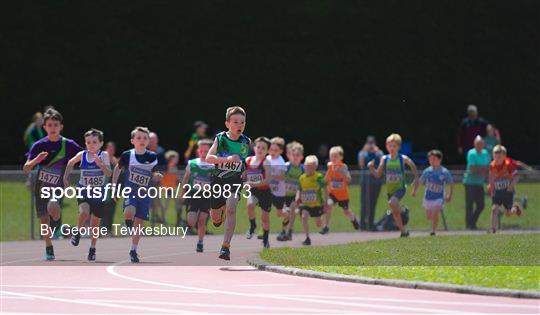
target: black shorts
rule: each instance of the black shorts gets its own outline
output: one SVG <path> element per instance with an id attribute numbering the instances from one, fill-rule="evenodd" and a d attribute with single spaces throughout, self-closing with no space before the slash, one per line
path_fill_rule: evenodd
<path id="1" fill-rule="evenodd" d="M 82 203 L 88 203 L 90 211 L 90 215 L 91 214 L 98 218 L 103 218 L 105 206 L 105 203 L 100 200 L 101 199 L 95 200 L 84 198 L 77 198 L 77 202 L 79 206 Z"/>
<path id="2" fill-rule="evenodd" d="M 256 203 L 262 210 L 266 212 L 270 212 L 271 211 L 272 201 L 272 197 L 271 190 L 269 189 L 265 189 L 251 188 L 251 195 L 250 199 L 255 198 L 256 198 Z"/>
<path id="3" fill-rule="evenodd" d="M 338 206 L 344 209 L 348 209 L 349 207 L 349 201 L 348 199 L 344 200 L 338 200 L 333 194 L 329 194 L 329 197 L 333 202 L 338 204 Z"/>
<path id="4" fill-rule="evenodd" d="M 505 209 L 511 209 L 513 205 L 514 199 L 514 192 L 510 192 L 505 190 L 495 190 L 495 192 L 492 198 L 492 201 L 493 205 L 500 205 L 504 206 Z"/>
<path id="5" fill-rule="evenodd" d="M 190 198 L 189 201 L 189 205 L 188 212 L 194 212 L 209 213 L 210 205 L 210 199 L 208 198 Z"/>
<path id="6" fill-rule="evenodd" d="M 290 207 L 293 202 L 294 202 L 296 197 L 294 196 L 285 196 L 285 198 L 284 202 L 286 207 Z"/>
<path id="7" fill-rule="evenodd" d="M 285 202 L 285 197 L 283 196 L 276 196 L 272 195 L 271 198 L 271 202 L 273 206 L 277 209 L 283 209 Z"/>
<path id="8" fill-rule="evenodd" d="M 43 216 L 48 215 L 48 204 L 50 200 L 50 198 L 42 198 L 38 195 L 36 195 L 35 198 L 35 202 L 36 214 L 38 218 L 39 218 Z M 62 206 L 63 198 L 59 198 L 56 202 L 58 202 L 60 206 Z"/>
<path id="9" fill-rule="evenodd" d="M 301 206 L 300 208 L 301 210 L 305 210 L 309 212 L 310 217 L 318 217 L 322 216 L 324 211 L 322 206 L 316 207 Z"/>
<path id="10" fill-rule="evenodd" d="M 213 176 L 211 180 L 212 194 L 210 201 L 210 205 L 211 209 L 219 209 L 226 205 L 227 198 L 223 197 L 223 193 L 220 193 L 218 197 L 213 192 L 215 184 L 221 186 L 221 192 L 223 192 L 223 186 L 227 184 L 231 186 L 231 191 L 232 197 L 236 197 L 236 198 L 240 199 L 241 195 L 241 190 L 238 190 L 238 194 L 239 195 L 235 196 L 236 191 L 236 187 L 232 185 L 242 185 L 243 182 L 240 176 L 235 176 L 228 178 L 222 178 Z"/>

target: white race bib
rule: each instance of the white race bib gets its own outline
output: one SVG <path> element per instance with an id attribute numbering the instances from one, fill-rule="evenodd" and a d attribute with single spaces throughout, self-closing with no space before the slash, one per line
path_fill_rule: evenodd
<path id="1" fill-rule="evenodd" d="M 57 185 L 59 182 L 60 176 L 60 172 L 54 171 L 56 170 L 46 169 L 41 169 L 39 172 L 38 179 L 39 181 L 52 185 Z"/>

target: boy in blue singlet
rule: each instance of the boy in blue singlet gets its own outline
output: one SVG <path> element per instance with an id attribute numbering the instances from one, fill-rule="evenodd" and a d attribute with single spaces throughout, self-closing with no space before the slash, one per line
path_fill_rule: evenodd
<path id="1" fill-rule="evenodd" d="M 126 227 L 131 231 L 135 231 L 132 236 L 132 245 L 129 254 L 132 263 L 139 263 L 137 251 L 138 244 L 141 236 L 139 232 L 143 222 L 149 220 L 149 209 L 151 200 L 148 196 L 142 197 L 138 193 L 144 194 L 146 189 L 151 186 L 151 181 L 157 182 L 161 180 L 162 174 L 156 171 L 157 167 L 157 154 L 147 149 L 150 131 L 145 127 L 136 127 L 131 133 L 131 143 L 135 148 L 123 152 L 113 172 L 112 184 L 116 185 L 121 171 L 125 168 L 126 174 L 123 187 L 131 187 L 131 193 L 129 198 L 124 199 L 123 205 L 125 222 Z"/>
<path id="2" fill-rule="evenodd" d="M 103 144 L 103 132 L 96 129 L 91 129 L 84 134 L 86 149 L 80 152 L 68 162 L 64 176 L 64 187 L 69 187 L 69 177 L 75 164 L 80 163 L 80 178 L 76 186 L 83 188 L 90 186 L 92 190 L 89 194 L 88 190 L 82 190 L 82 198 L 78 198 L 79 215 L 78 224 L 79 229 L 84 226 L 91 216 L 90 224 L 93 229 L 99 228 L 104 211 L 104 206 L 103 195 L 97 196 L 98 189 L 103 194 L 103 188 L 106 182 L 106 178 L 112 175 L 109 156 L 106 151 L 100 151 Z M 92 234 L 92 238 L 88 256 L 88 261 L 95 261 L 96 257 L 96 244 L 98 235 Z M 80 239 L 80 233 L 76 232 L 72 235 L 71 244 L 74 246 L 78 246 Z"/>

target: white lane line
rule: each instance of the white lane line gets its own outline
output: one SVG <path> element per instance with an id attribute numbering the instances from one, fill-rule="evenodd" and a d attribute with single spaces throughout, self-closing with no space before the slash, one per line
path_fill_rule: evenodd
<path id="1" fill-rule="evenodd" d="M 30 292 L 25 291 L 25 293 L 47 293 L 56 292 L 60 293 L 79 292 L 97 292 L 104 291 L 102 292 L 121 291 L 131 291 L 154 292 L 160 292 L 183 293 L 201 293 L 198 291 L 191 290 L 169 289 L 162 289 L 140 288 L 117 288 L 97 287 L 71 286 L 63 286 L 41 285 L 17 285 L 1 284 L 0 287 L 23 288 L 33 288 L 37 289 L 41 288 L 46 289 L 66 289 L 61 291 L 60 290 L 54 291 L 34 291 Z"/>
<path id="2" fill-rule="evenodd" d="M 210 289 L 204 288 L 181 285 L 156 281 L 142 279 L 121 274 L 115 271 L 115 267 L 130 261 L 128 260 L 124 260 L 111 265 L 106 268 L 106 271 L 113 276 L 127 280 L 154 285 L 193 290 L 200 290 L 204 292 L 210 292 L 236 296 L 262 298 L 270 298 L 274 299 L 305 302 L 334 305 L 345 306 L 364 307 L 397 311 L 405 311 L 435 313 L 439 313 L 443 314 L 454 313 L 459 314 L 464 313 L 471 314 L 471 312 L 465 312 L 433 308 L 408 307 L 404 306 L 398 306 L 363 303 L 354 302 L 334 301 L 319 299 L 301 298 L 297 298 L 285 296 L 266 296 L 263 294 L 255 294 L 223 290 Z M 175 256 L 189 254 L 193 252 L 188 252 L 165 254 L 161 255 L 144 257 L 145 259 L 167 256 Z"/>
<path id="3" fill-rule="evenodd" d="M 255 310 L 259 310 L 296 312 L 317 313 L 333 313 L 337 311 L 334 309 L 309 308 L 289 307 L 280 307 L 259 305 L 231 304 L 202 303 L 178 302 L 156 301 L 137 301 L 127 300 L 105 299 L 84 299 L 85 301 L 108 302 L 118 303 L 137 304 L 160 305 L 183 306 L 188 306 L 208 308 L 225 308 L 232 309 Z M 356 314 L 356 311 L 344 311 L 345 313 Z M 339 312 L 343 314 L 343 311 Z"/>
<path id="4" fill-rule="evenodd" d="M 81 304 L 86 305 L 108 307 L 124 309 L 143 310 L 151 312 L 170 313 L 176 314 L 181 313 L 202 314 L 198 312 L 187 312 L 184 310 L 178 310 L 158 308 L 151 307 L 137 306 L 133 306 L 121 304 L 116 304 L 105 302 L 98 302 L 81 300 L 73 299 L 67 299 L 37 295 L 20 293 L 13 292 L 1 290 L 0 293 L 5 294 L 22 297 L 25 297 L 43 300 L 76 304 Z"/>
<path id="5" fill-rule="evenodd" d="M 12 296 L 8 296 L 2 295 L 1 294 L 0 299 L 8 299 L 25 300 L 34 300 L 34 298 L 26 297 Z"/>
<path id="6" fill-rule="evenodd" d="M 318 298 L 323 298 L 343 300 L 350 300 L 373 301 L 385 302 L 406 303 L 420 304 L 443 305 L 465 305 L 469 306 L 490 307 L 499 308 L 497 307 L 510 308 L 518 308 L 527 309 L 540 310 L 540 300 L 536 306 L 532 305 L 514 304 L 503 304 L 499 303 L 479 302 L 445 301 L 420 300 L 410 299 L 382 298 L 360 297 L 355 297 L 319 295 L 302 295 L 294 294 L 290 295 L 274 294 L 267 294 L 270 296 L 291 296 L 295 297 Z"/>
<path id="7" fill-rule="evenodd" d="M 283 286 L 296 286 L 296 284 L 288 283 L 281 284 L 279 283 L 271 284 L 272 283 L 268 284 L 241 284 L 237 286 L 244 287 L 266 287 Z"/>

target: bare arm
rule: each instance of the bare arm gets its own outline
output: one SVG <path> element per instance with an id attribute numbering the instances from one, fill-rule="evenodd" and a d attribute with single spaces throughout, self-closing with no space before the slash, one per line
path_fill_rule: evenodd
<path id="1" fill-rule="evenodd" d="M 28 159 L 24 165 L 23 167 L 23 171 L 27 174 L 37 165 L 43 161 L 48 155 L 48 153 L 44 151 L 44 152 L 39 153 L 34 159 Z"/>
<path id="2" fill-rule="evenodd" d="M 384 156 L 380 158 L 380 162 L 379 165 L 377 169 L 375 169 L 373 160 L 368 163 L 368 166 L 371 174 L 379 179 L 382 175 L 384 164 Z"/>
<path id="3" fill-rule="evenodd" d="M 111 166 L 110 162 L 110 158 L 107 152 L 103 151 L 105 152 L 102 152 L 102 159 L 101 159 L 96 155 L 94 158 L 97 164 L 107 177 L 111 176 L 112 174 Z"/>
<path id="4" fill-rule="evenodd" d="M 414 178 L 413 183 L 415 183 L 417 182 L 419 177 L 417 168 L 413 161 L 408 157 L 407 156 L 403 156 L 405 164 L 410 168 L 413 174 Z"/>
<path id="5" fill-rule="evenodd" d="M 63 180 L 64 184 L 64 187 L 68 187 L 69 185 L 69 177 L 73 169 L 74 165 L 80 162 L 82 157 L 82 151 L 79 151 L 74 157 L 68 161 L 64 174 Z"/>
<path id="6" fill-rule="evenodd" d="M 117 184 L 119 175 L 120 175 L 121 171 L 123 167 L 120 167 L 119 162 L 115 167 L 113 171 L 112 180 L 112 184 L 115 185 Z"/>
<path id="7" fill-rule="evenodd" d="M 445 198 L 445 200 L 447 203 L 451 201 L 453 194 L 454 187 L 454 183 L 450 183 L 449 186 L 449 188 L 447 194 Z"/>
<path id="8" fill-rule="evenodd" d="M 361 151 L 359 155 L 359 163 L 358 161 L 359 166 L 361 169 L 365 168 L 366 164 L 365 166 L 365 157 L 363 153 L 365 152 L 363 151 Z"/>
<path id="9" fill-rule="evenodd" d="M 240 161 L 240 159 L 238 155 L 234 155 L 227 157 L 219 157 L 216 155 L 218 146 L 217 137 L 209 150 L 208 154 L 206 158 L 207 163 L 214 164 L 218 164 L 225 163 L 231 161 Z"/>

